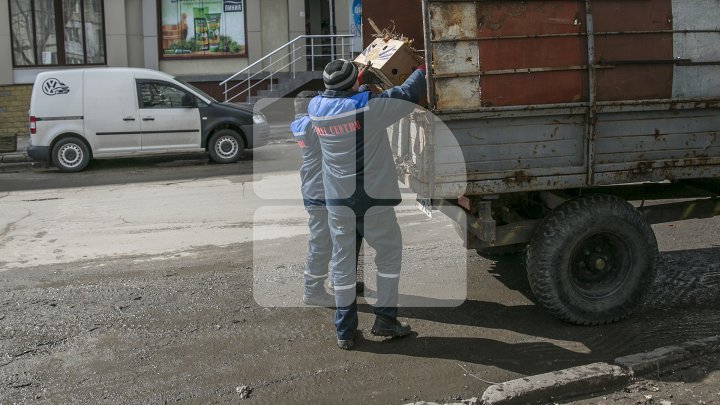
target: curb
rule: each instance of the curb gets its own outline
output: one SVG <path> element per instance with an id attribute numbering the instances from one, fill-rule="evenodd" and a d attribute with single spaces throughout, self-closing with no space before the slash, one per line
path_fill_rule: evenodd
<path id="1" fill-rule="evenodd" d="M 509 381 L 501 384 L 490 386 L 484 393 L 481 400 L 482 404 L 523 404 L 540 402 L 553 401 L 563 397 L 579 396 L 591 392 L 603 391 L 608 388 L 629 383 L 631 377 L 623 368 L 605 363 L 594 363 L 588 365 L 580 366 L 518 379 Z"/>
<path id="2" fill-rule="evenodd" d="M 4 154 L 0 154 L 0 163 L 19 163 L 30 162 L 34 161 L 30 157 L 23 153 L 8 153 Z"/>
<path id="3" fill-rule="evenodd" d="M 660 348 L 649 352 L 626 356 L 615 359 L 615 363 L 623 368 L 633 377 L 655 374 L 659 374 L 664 369 L 671 365 L 681 365 L 685 363 L 691 363 L 697 357 L 718 351 L 720 351 L 720 335 L 676 345 Z"/>
<path id="4" fill-rule="evenodd" d="M 6 169 L 17 168 L 27 166 L 31 166 L 35 161 L 24 153 L 0 153 L 0 169 L 4 170 Z"/>
<path id="5" fill-rule="evenodd" d="M 593 394 L 627 384 L 631 379 L 648 375 L 658 375 L 670 366 L 690 365 L 699 357 L 706 354 L 720 351 L 720 335 L 660 348 L 648 352 L 621 357 L 614 360 L 614 365 L 606 363 L 595 363 L 513 380 L 490 386 L 483 394 L 480 403 L 489 405 L 494 404 L 500 405 L 554 402 L 561 399 Z"/>

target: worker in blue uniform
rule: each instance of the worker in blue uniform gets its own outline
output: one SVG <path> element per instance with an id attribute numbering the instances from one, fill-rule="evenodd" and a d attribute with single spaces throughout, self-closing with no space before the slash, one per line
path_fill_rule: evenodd
<path id="1" fill-rule="evenodd" d="M 357 67 L 351 61 L 335 60 L 326 66 L 323 77 L 326 90 L 309 103 L 308 112 L 322 149 L 323 169 L 323 181 L 333 248 L 330 266 L 334 284 L 336 310 L 335 321 L 338 347 L 348 350 L 353 347 L 358 325 L 357 307 L 355 290 L 357 281 L 355 269 L 356 263 L 357 233 L 376 251 L 377 283 L 377 300 L 373 310 L 376 316 L 371 332 L 377 336 L 399 337 L 408 335 L 412 328 L 398 320 L 398 291 L 402 253 L 402 237 L 394 209 L 401 201 L 394 161 L 387 135 L 386 128 L 413 111 L 426 86 L 424 65 L 415 70 L 404 83 L 378 94 L 360 90 Z"/>

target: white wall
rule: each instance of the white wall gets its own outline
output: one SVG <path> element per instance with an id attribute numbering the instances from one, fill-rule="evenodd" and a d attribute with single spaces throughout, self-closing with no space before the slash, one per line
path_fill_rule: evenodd
<path id="1" fill-rule="evenodd" d="M 261 35 L 262 54 L 267 55 L 289 41 L 288 34 L 289 21 L 287 0 L 262 0 L 260 6 Z"/>
<path id="2" fill-rule="evenodd" d="M 9 7 L 8 0 L 0 0 L 0 85 L 13 84 L 12 48 L 11 43 L 9 19 Z"/>
<path id="3" fill-rule="evenodd" d="M 336 29 L 337 34 L 349 34 L 349 11 L 351 0 L 335 0 L 335 23 Z"/>
<path id="4" fill-rule="evenodd" d="M 157 4 L 155 0 L 142 0 L 143 43 L 144 61 L 144 67 L 151 69 L 159 69 L 159 64 L 158 59 L 159 55 L 158 46 L 158 35 L 157 12 Z"/>
<path id="5" fill-rule="evenodd" d="M 305 0 L 287 0 L 288 5 L 289 33 L 289 38 L 292 39 L 305 34 Z"/>
<path id="6" fill-rule="evenodd" d="M 125 0 L 125 21 L 127 40 L 127 62 L 129 67 L 145 67 L 144 57 L 143 16 L 143 7 L 142 0 Z"/>
<path id="7" fill-rule="evenodd" d="M 106 0 L 104 3 L 104 8 L 107 60 L 107 65 L 113 67 L 128 67 L 128 62 L 127 34 L 125 19 L 121 17 L 126 15 L 125 8 L 125 2 L 116 0 Z"/>

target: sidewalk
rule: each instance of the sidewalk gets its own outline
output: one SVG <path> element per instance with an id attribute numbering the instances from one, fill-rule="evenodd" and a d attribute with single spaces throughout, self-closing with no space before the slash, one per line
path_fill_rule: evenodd
<path id="1" fill-rule="evenodd" d="M 26 150 L 30 140 L 30 135 L 19 135 L 17 138 L 17 150 L 13 152 L 0 153 L 0 167 L 7 165 L 30 164 L 34 161 L 27 156 Z"/>

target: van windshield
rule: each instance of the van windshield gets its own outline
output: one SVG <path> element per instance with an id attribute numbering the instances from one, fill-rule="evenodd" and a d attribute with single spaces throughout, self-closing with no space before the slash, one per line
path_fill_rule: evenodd
<path id="1" fill-rule="evenodd" d="M 218 103 L 218 101 L 208 94 L 189 83 L 177 77 L 174 77 L 175 80 L 181 83 L 194 91 L 199 94 L 210 100 L 211 102 Z"/>

